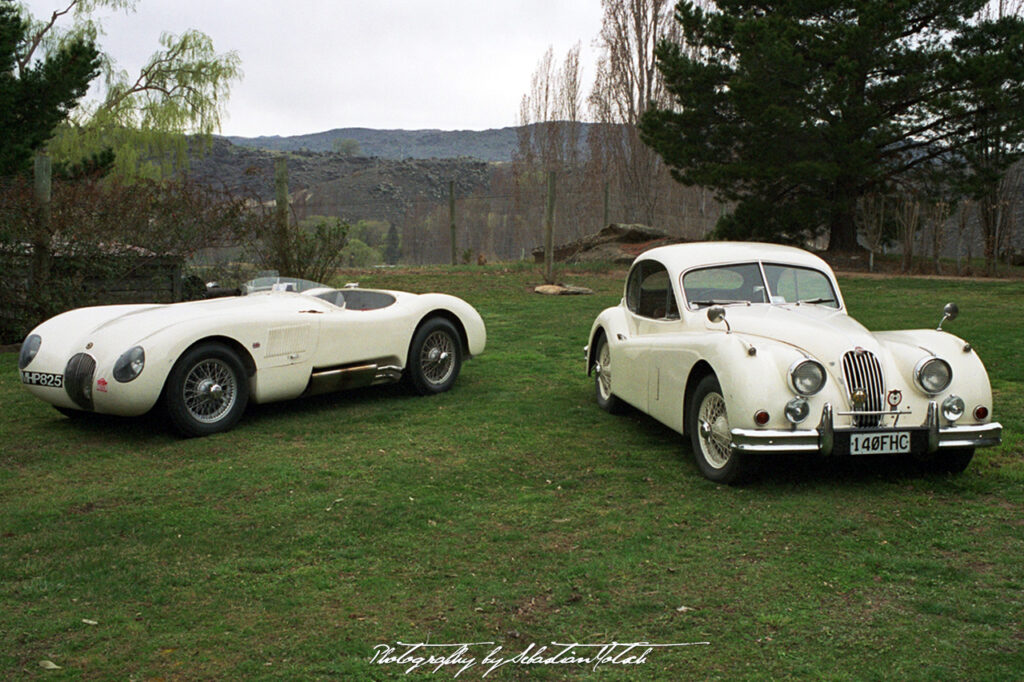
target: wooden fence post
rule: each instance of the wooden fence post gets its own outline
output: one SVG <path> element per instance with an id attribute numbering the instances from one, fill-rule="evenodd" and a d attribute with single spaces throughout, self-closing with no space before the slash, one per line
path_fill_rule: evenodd
<path id="1" fill-rule="evenodd" d="M 452 265 L 457 265 L 456 233 L 455 210 L 455 184 L 454 180 L 450 180 L 449 185 L 449 210 L 450 226 L 450 252 Z"/>
<path id="2" fill-rule="evenodd" d="M 38 150 L 35 156 L 34 166 L 35 198 L 38 210 L 37 221 L 32 240 L 32 260 L 30 280 L 34 291 L 39 292 L 49 278 L 51 261 L 50 242 L 51 209 L 52 191 L 52 160 L 44 150 Z"/>
<path id="3" fill-rule="evenodd" d="M 288 198 L 288 180 L 287 157 L 281 156 L 275 159 L 274 168 L 275 192 L 275 227 L 273 233 L 273 246 L 275 253 L 273 260 L 276 264 L 279 276 L 291 276 L 291 251 L 289 243 Z"/>
<path id="4" fill-rule="evenodd" d="M 554 284 L 554 277 L 553 270 L 554 256 L 553 247 L 554 241 L 553 237 L 555 212 L 555 171 L 549 170 L 547 176 L 547 192 L 546 211 L 544 227 L 544 237 L 545 259 L 544 278 L 546 283 L 550 284 Z"/>

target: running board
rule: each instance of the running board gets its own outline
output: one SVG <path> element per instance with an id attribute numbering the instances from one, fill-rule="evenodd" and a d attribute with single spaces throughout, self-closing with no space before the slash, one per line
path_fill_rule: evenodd
<path id="1" fill-rule="evenodd" d="M 311 374 L 309 382 L 303 396 L 315 395 L 354 388 L 397 382 L 402 378 L 402 369 L 394 365 L 382 365 L 375 363 L 357 365 L 316 371 Z"/>

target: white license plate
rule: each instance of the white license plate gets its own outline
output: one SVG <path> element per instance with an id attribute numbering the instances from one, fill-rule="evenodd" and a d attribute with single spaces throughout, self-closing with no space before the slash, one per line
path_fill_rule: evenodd
<path id="1" fill-rule="evenodd" d="M 21 380 L 23 384 L 59 388 L 63 387 L 63 375 L 59 374 L 21 371 Z"/>
<path id="2" fill-rule="evenodd" d="M 850 455 L 857 455 L 894 454 L 909 453 L 911 449 L 911 432 L 894 432 L 855 433 L 850 435 Z"/>

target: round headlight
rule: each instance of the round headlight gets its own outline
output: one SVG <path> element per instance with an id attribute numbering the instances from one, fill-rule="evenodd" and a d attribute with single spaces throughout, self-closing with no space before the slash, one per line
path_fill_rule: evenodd
<path id="1" fill-rule="evenodd" d="M 791 386 L 796 393 L 803 396 L 811 396 L 821 391 L 825 384 L 826 378 L 824 367 L 818 362 L 811 360 L 803 360 L 796 363 L 789 369 L 789 375 Z"/>
<path id="2" fill-rule="evenodd" d="M 919 387 L 925 392 L 933 395 L 942 392 L 951 384 L 952 372 L 950 365 L 940 358 L 932 357 L 920 361 L 915 369 L 915 378 Z"/>
<path id="3" fill-rule="evenodd" d="M 32 334 L 25 339 L 20 350 L 18 365 L 20 369 L 24 369 L 35 357 L 41 345 L 41 337 L 36 334 Z"/>
<path id="4" fill-rule="evenodd" d="M 114 366 L 113 376 L 118 382 L 125 383 L 129 382 L 137 378 L 144 368 L 145 362 L 145 354 L 142 346 L 136 346 L 123 353 L 118 359 Z"/>

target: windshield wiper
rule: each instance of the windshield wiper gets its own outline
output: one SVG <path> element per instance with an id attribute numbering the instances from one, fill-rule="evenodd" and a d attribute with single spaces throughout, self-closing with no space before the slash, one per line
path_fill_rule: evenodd
<path id="1" fill-rule="evenodd" d="M 834 303 L 837 301 L 833 298 L 814 298 L 812 299 L 802 299 L 797 301 L 797 304 L 815 304 L 830 303 Z"/>
<path id="2" fill-rule="evenodd" d="M 690 305 L 703 306 L 737 304 L 749 304 L 750 301 L 739 299 L 710 299 L 706 300 L 690 301 Z"/>

